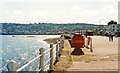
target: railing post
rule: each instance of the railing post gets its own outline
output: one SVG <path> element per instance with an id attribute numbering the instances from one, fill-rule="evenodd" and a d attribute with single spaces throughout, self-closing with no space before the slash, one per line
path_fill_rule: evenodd
<path id="1" fill-rule="evenodd" d="M 85 39 L 86 37 L 84 35 L 84 48 L 85 46 L 86 42 L 85 44 Z"/>
<path id="2" fill-rule="evenodd" d="M 61 54 L 61 39 L 59 39 L 59 57 Z"/>
<path id="3" fill-rule="evenodd" d="M 64 39 L 62 37 L 62 48 L 64 48 Z"/>
<path id="4" fill-rule="evenodd" d="M 50 61 L 50 67 L 49 67 L 51 72 L 52 71 L 54 70 L 53 61 L 53 44 L 50 44 L 50 48 L 51 48 L 50 52 L 50 56 L 51 60 Z"/>
<path id="5" fill-rule="evenodd" d="M 16 61 L 12 60 L 7 64 L 8 72 L 11 73 L 9 72 L 13 73 L 16 73 L 17 67 L 18 69 L 18 63 L 17 65 Z"/>
<path id="6" fill-rule="evenodd" d="M 61 48 L 64 48 L 64 35 L 61 35 L 61 40 L 62 44 Z"/>
<path id="7" fill-rule="evenodd" d="M 92 45 L 92 38 L 90 38 L 90 51 L 93 52 Z"/>
<path id="8" fill-rule="evenodd" d="M 59 54 L 58 51 L 58 46 L 59 48 L 58 44 L 58 40 L 56 40 L 56 61 L 58 61 Z"/>
<path id="9" fill-rule="evenodd" d="M 41 52 L 39 53 L 43 55 L 40 57 L 40 65 L 39 70 L 40 68 L 43 73 L 44 69 L 44 50 L 45 52 L 44 48 L 40 48 L 39 51 Z"/>
<path id="10" fill-rule="evenodd" d="M 88 49 L 88 36 L 87 38 L 87 42 L 86 46 Z"/>
<path id="11" fill-rule="evenodd" d="M 88 48 L 88 38 L 89 37 L 85 36 L 85 47 Z"/>

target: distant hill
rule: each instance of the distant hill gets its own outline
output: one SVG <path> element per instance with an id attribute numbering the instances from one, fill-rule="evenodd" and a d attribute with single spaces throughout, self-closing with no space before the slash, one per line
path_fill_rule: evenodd
<path id="1" fill-rule="evenodd" d="M 39 35 L 44 34 L 42 35 L 47 34 L 59 34 L 68 33 L 72 33 L 80 31 L 80 32 L 84 33 L 88 30 L 92 30 L 92 31 L 96 32 L 104 28 L 104 25 L 87 24 L 85 23 L 78 23 L 64 24 L 47 23 L 32 24 L 25 24 L 11 23 L 1 23 L 2 27 L 2 31 L 1 33 L 5 35 L 9 34 L 10 36 L 10 34 L 13 35 Z"/>

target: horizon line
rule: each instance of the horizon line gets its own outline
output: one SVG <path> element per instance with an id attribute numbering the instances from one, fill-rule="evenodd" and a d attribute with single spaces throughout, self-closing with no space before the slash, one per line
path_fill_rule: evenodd
<path id="1" fill-rule="evenodd" d="M 20 24 L 37 24 L 41 23 L 42 25 L 42 23 L 53 24 L 88 24 L 101 25 L 105 25 L 103 24 L 91 23 L 86 23 L 84 22 L 85 23 L 81 22 L 72 22 L 66 23 L 68 22 L 64 23 L 66 22 L 59 23 L 58 21 L 58 23 L 54 22 L 32 22 L 34 23 L 30 22 L 28 23 L 16 22 L 0 22 L 1 23 L 7 23 Z"/>

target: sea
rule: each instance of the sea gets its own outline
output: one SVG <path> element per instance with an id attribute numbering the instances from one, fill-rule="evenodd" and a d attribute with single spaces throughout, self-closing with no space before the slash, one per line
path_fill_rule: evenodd
<path id="1" fill-rule="evenodd" d="M 17 65 L 18 63 L 18 68 L 22 67 L 24 65 L 30 61 L 31 60 L 38 56 L 40 52 L 39 51 L 40 48 L 44 48 L 45 50 L 49 49 L 50 45 L 50 43 L 49 45 L 46 41 L 42 41 L 45 39 L 52 38 L 57 38 L 61 36 L 59 35 L 0 35 L 0 72 L 1 73 L 1 71 L 8 71 L 7 66 L 8 63 L 12 60 L 16 61 Z M 37 60 L 33 63 L 24 69 L 23 71 L 37 71 L 35 70 L 39 69 L 39 67 L 40 59 Z M 45 60 L 46 62 L 49 57 L 49 53 L 45 55 Z"/>

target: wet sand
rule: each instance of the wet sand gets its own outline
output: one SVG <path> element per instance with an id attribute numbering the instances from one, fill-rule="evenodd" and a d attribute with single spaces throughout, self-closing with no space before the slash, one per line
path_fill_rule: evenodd
<path id="1" fill-rule="evenodd" d="M 45 41 L 49 44 L 54 43 L 52 44 L 56 44 L 56 40 L 59 40 L 59 38 L 49 38 L 42 41 Z"/>

